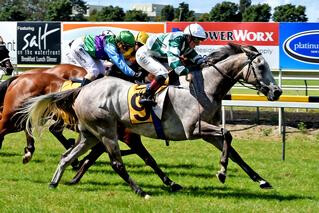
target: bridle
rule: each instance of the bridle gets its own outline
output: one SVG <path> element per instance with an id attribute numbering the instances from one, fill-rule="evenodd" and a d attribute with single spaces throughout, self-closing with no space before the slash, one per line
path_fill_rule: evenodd
<path id="1" fill-rule="evenodd" d="M 0 61 L 0 66 L 4 66 L 5 64 L 4 63 L 9 60 L 11 59 L 8 57 L 6 58 L 4 58 L 4 59 Z"/>
<path id="2" fill-rule="evenodd" d="M 250 88 L 248 89 L 258 90 L 265 84 L 259 80 L 258 80 L 256 72 L 254 66 L 252 66 L 253 61 L 259 56 L 263 54 L 259 53 L 258 53 L 254 55 L 250 55 L 246 54 L 249 60 L 248 63 L 247 63 L 243 65 L 243 67 L 239 73 L 234 77 L 230 76 L 224 72 L 219 69 L 215 64 L 211 64 L 222 76 L 230 80 L 232 84 L 235 84 L 237 82 L 238 82 L 245 87 Z M 245 81 L 247 81 L 252 72 L 257 82 L 256 85 L 254 87 L 244 84 Z M 240 79 L 240 77 L 244 70 L 244 67 L 248 64 L 248 71 L 246 75 L 243 79 L 244 80 Z"/>
<path id="3" fill-rule="evenodd" d="M 4 58 L 4 59 L 0 61 L 0 70 L 2 70 L 5 74 L 6 75 L 11 75 L 11 73 L 12 73 L 10 68 L 8 66 L 7 68 L 6 62 L 10 63 L 11 65 L 10 58 Z M 13 67 L 12 70 L 13 72 Z"/>
<path id="4" fill-rule="evenodd" d="M 0 58 L 4 57 L 0 62 L 0 67 L 6 67 L 5 62 L 10 61 L 9 52 L 5 46 L 5 45 L 0 44 L 1 48 L 1 52 L 2 51 L 5 53 L 1 53 L 1 55 L 2 57 Z"/>

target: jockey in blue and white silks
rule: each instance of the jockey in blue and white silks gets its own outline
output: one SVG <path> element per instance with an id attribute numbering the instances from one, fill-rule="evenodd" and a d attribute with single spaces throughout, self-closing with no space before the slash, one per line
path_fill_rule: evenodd
<path id="1" fill-rule="evenodd" d="M 175 71 L 179 75 L 184 75 L 188 74 L 190 70 L 182 64 L 181 58 L 186 58 L 195 64 L 199 65 L 205 61 L 202 56 L 198 55 L 194 48 L 202 41 L 206 39 L 206 34 L 203 28 L 199 24 L 195 23 L 196 24 L 191 24 L 185 28 L 184 32 L 175 32 L 159 34 L 151 36 L 147 41 L 145 45 L 138 49 L 136 55 L 136 59 L 139 65 L 146 70 L 156 76 L 154 80 L 148 86 L 145 93 L 140 100 L 140 104 L 154 104 L 153 97 L 158 88 L 163 85 L 168 75 L 168 69 L 160 62 L 168 63 L 169 67 Z"/>
<path id="2" fill-rule="evenodd" d="M 84 85 L 96 79 L 99 74 L 104 74 L 105 71 L 102 60 L 107 60 L 114 64 L 127 76 L 133 77 L 137 74 L 126 64 L 123 54 L 133 48 L 135 44 L 135 39 L 133 34 L 129 31 L 121 31 L 117 36 L 113 35 L 88 35 L 79 38 L 73 41 L 70 47 L 70 56 L 84 68 L 87 72 L 82 84 Z"/>

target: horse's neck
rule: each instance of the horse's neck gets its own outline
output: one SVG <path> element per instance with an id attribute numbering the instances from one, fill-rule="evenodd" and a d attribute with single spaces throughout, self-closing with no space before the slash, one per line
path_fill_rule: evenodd
<path id="1" fill-rule="evenodd" d="M 230 78 L 234 79 L 235 75 L 236 77 L 242 69 L 245 64 L 245 58 L 244 54 L 239 54 L 228 57 L 227 59 L 226 59 L 216 64 L 216 66 L 219 70 L 220 71 L 216 70 L 213 66 L 207 68 L 203 70 L 204 85 L 206 93 L 214 99 L 217 100 L 221 101 L 223 98 L 236 82 L 231 80 Z"/>

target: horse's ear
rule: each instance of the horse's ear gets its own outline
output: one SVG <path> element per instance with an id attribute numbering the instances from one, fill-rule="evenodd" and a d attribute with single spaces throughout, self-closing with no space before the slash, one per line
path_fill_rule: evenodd
<path id="1" fill-rule="evenodd" d="M 250 48 L 246 46 L 242 46 L 241 48 L 244 53 L 249 57 L 247 58 L 252 58 L 256 53 L 250 49 Z"/>
<path id="2" fill-rule="evenodd" d="M 228 46 L 236 53 L 241 53 L 242 51 L 242 46 L 239 44 L 234 43 L 230 42 L 229 41 Z"/>

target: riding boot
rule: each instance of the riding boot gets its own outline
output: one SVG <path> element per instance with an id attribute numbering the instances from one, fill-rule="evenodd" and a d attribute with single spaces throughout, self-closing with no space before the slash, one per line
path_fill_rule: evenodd
<path id="1" fill-rule="evenodd" d="M 82 82 L 81 83 L 81 87 L 82 87 L 92 82 L 90 81 L 92 80 L 86 79 L 88 78 L 83 78 Z"/>
<path id="2" fill-rule="evenodd" d="M 156 105 L 156 103 L 154 99 L 154 96 L 156 92 L 164 83 L 166 79 L 164 76 L 160 75 L 159 76 L 155 76 L 157 77 L 149 84 L 147 86 L 145 93 L 144 92 L 141 96 L 140 102 L 139 100 L 140 105 L 147 106 L 152 106 Z"/>

